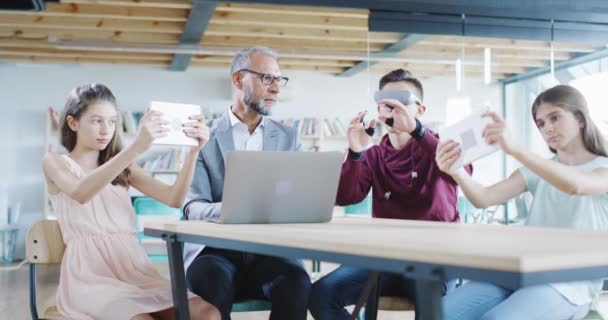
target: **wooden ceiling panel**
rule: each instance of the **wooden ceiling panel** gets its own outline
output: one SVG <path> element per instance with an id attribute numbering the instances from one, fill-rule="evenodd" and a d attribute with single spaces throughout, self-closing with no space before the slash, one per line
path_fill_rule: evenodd
<path id="1" fill-rule="evenodd" d="M 90 31 L 94 30 L 107 31 L 139 32 L 148 33 L 165 33 L 182 35 L 185 22 L 173 22 L 145 20 L 127 20 L 87 17 L 74 17 L 67 19 L 65 17 L 51 16 L 40 14 L 33 15 L 13 14 L 0 14 L 0 26 L 4 27 L 25 28 L 34 28 L 39 27 L 47 29 L 66 29 L 74 31 Z"/>
<path id="2" fill-rule="evenodd" d="M 241 25 L 275 27 L 294 27 L 306 29 L 318 29 L 350 30 L 367 32 L 368 28 L 368 19 L 359 19 L 344 17 L 326 17 L 313 15 L 309 16 L 282 14 L 269 15 L 264 13 L 230 12 L 218 12 L 216 11 L 210 22 L 211 25 L 216 24 Z"/>
<path id="3" fill-rule="evenodd" d="M 369 41 L 372 43 L 390 44 L 399 41 L 401 35 L 392 33 L 369 33 L 366 31 L 333 29 L 304 29 L 296 27 L 279 27 L 263 25 L 258 26 L 242 25 L 220 25 L 211 23 L 205 31 L 205 35 L 210 36 L 258 37 L 273 39 L 286 39 L 332 41 L 353 41 L 364 42 Z"/>
<path id="4" fill-rule="evenodd" d="M 336 60 L 314 59 L 281 58 L 279 58 L 279 63 L 281 66 L 286 65 L 291 65 L 327 67 L 339 67 L 343 68 L 350 67 L 356 64 L 358 61 Z M 225 63 L 230 64 L 233 58 L 229 56 L 213 56 L 195 55 L 192 59 L 193 62 L 198 62 L 202 63 L 206 62 L 215 63 Z"/>
<path id="5" fill-rule="evenodd" d="M 11 39 L 49 39 L 50 42 L 59 42 L 62 40 L 93 40 L 141 43 L 174 44 L 179 43 L 179 35 L 171 34 L 157 34 L 134 32 L 111 31 L 97 30 L 80 30 L 58 29 L 48 29 L 43 26 L 38 26 L 34 27 L 22 28 L 4 27 L 0 27 L 0 38 Z"/>
<path id="6" fill-rule="evenodd" d="M 21 62 L 50 63 L 70 64 L 71 63 L 78 64 L 83 63 L 90 64 L 118 64 L 139 65 L 168 66 L 172 61 L 161 62 L 137 59 L 127 59 L 123 58 L 119 59 L 115 59 L 111 58 L 107 59 L 80 57 L 71 58 L 69 57 L 52 57 L 36 55 L 0 55 L 0 59 L 8 61 Z"/>
<path id="7" fill-rule="evenodd" d="M 118 59 L 134 60 L 139 59 L 149 61 L 171 61 L 173 55 L 169 54 L 147 54 L 123 52 L 101 52 L 85 51 L 69 50 L 49 49 L 51 48 L 33 50 L 29 48 L 9 47 L 0 47 L 0 55 L 6 56 L 11 55 L 37 56 L 42 57 L 73 58 L 80 58 L 78 57 L 93 59 L 109 59 L 120 60 Z"/>
<path id="8" fill-rule="evenodd" d="M 138 8 L 154 8 L 177 9 L 188 9 L 192 8 L 191 1 L 185 0 L 61 0 L 61 3 L 68 4 L 78 4 L 76 5 L 89 4 L 111 6 L 133 7 Z"/>
<path id="9" fill-rule="evenodd" d="M 308 65 L 288 64 L 281 64 L 281 70 L 313 71 L 333 74 L 342 72 L 345 69 L 340 67 L 324 66 L 312 66 Z M 230 69 L 230 63 L 212 62 L 208 62 L 194 61 L 190 64 L 194 67 L 204 67 L 217 68 Z"/>
<path id="10" fill-rule="evenodd" d="M 382 58 L 369 71 L 383 73 L 398 67 L 409 68 L 421 77 L 454 74 L 456 61 L 464 47 L 465 75 L 478 77 L 483 74 L 483 54 L 485 48 L 492 48 L 492 72 L 495 79 L 549 65 L 551 44 L 544 41 L 535 41 L 449 36 L 430 36 L 395 54 L 381 51 L 401 42 L 405 34 L 368 32 L 369 11 L 365 10 L 259 4 L 218 3 L 199 44 L 203 48 L 210 48 L 211 55 L 193 54 L 190 65 L 196 67 L 229 68 L 231 56 L 221 50 L 233 50 L 260 45 L 272 48 L 287 56 L 279 59 L 282 68 L 290 70 L 308 70 L 332 73 L 340 73 L 358 64 L 368 56 L 382 53 Z M 47 3 L 44 12 L 30 12 L 0 11 L 0 60 L 69 63 L 105 63 L 148 64 L 158 66 L 170 65 L 175 53 L 179 52 L 179 44 L 192 7 L 190 0 L 61 0 L 61 3 Z M 593 52 L 592 46 L 569 43 L 553 43 L 555 59 L 559 61 L 570 59 L 574 54 Z M 79 44 L 70 48 L 70 42 Z"/>
<path id="11" fill-rule="evenodd" d="M 290 50 L 297 51 L 303 49 L 314 49 L 320 52 L 327 51 L 366 52 L 368 45 L 366 42 L 325 41 L 315 40 L 278 39 L 259 37 L 243 37 L 221 36 L 212 36 L 204 35 L 201 44 L 211 46 L 223 46 L 244 48 L 258 45 L 270 47 L 279 50 Z M 381 51 L 385 46 L 381 44 L 369 44 L 369 49 L 373 52 Z"/>
<path id="12" fill-rule="evenodd" d="M 266 5 L 264 4 L 248 4 L 220 3 L 215 11 L 220 12 L 236 12 L 259 13 L 270 15 L 287 15 L 310 16 L 332 17 L 336 17 L 358 19 L 366 21 L 368 20 L 369 11 L 360 9 L 329 8 L 305 6 Z"/>
<path id="13" fill-rule="evenodd" d="M 140 20 L 172 21 L 183 22 L 187 21 L 189 9 L 169 9 L 144 7 L 138 8 L 118 6 L 99 5 L 95 4 L 53 3 L 45 3 L 46 9 L 42 14 L 49 16 L 72 17 L 89 17 L 115 19 Z M 39 14 L 32 11 L 30 14 Z"/>

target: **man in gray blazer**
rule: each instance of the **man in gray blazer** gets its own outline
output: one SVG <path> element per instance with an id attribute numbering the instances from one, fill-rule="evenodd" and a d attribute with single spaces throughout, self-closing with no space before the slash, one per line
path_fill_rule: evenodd
<path id="1" fill-rule="evenodd" d="M 195 174 L 187 201 L 184 207 L 184 214 L 188 220 L 201 220 L 217 218 L 220 213 L 226 161 L 228 153 L 234 150 L 269 151 L 294 151 L 296 147 L 296 134 L 295 129 L 281 125 L 266 117 L 276 102 L 281 86 L 285 85 L 288 79 L 281 74 L 275 53 L 267 48 L 256 47 L 243 50 L 235 55 L 231 69 L 232 95 L 232 105 L 223 116 L 216 120 L 212 126 L 210 138 L 198 158 Z M 223 320 L 230 319 L 231 304 L 236 300 L 247 299 L 261 299 L 270 301 L 272 305 L 270 319 L 283 320 L 306 320 L 310 284 L 310 278 L 299 262 L 286 259 L 187 243 L 184 249 L 184 255 L 187 283 L 191 291 L 214 305 L 220 310 Z M 259 170 L 252 164 L 251 170 Z"/>

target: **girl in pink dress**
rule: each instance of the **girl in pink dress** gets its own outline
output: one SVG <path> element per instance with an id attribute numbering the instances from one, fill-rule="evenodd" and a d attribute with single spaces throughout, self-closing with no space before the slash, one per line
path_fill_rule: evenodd
<path id="1" fill-rule="evenodd" d="M 173 319 L 174 314 L 170 282 L 159 274 L 136 239 L 135 215 L 127 188 L 132 186 L 149 196 L 172 207 L 181 207 L 192 179 L 198 153 L 209 138 L 209 128 L 205 125 L 203 116 L 193 116 L 190 122 L 184 125 L 184 133 L 200 142 L 189 150 L 182 169 L 173 185 L 167 185 L 151 177 L 134 162 L 139 154 L 147 150 L 155 139 L 166 135 L 168 130 L 159 112 L 147 112 L 142 119 L 134 143 L 123 149 L 117 129 L 120 123 L 115 98 L 107 87 L 96 83 L 75 88 L 67 99 L 60 129 L 61 143 L 69 151 L 68 155 L 46 154 L 43 160 L 43 168 L 52 204 L 56 210 L 66 247 L 61 267 L 60 282 L 57 294 L 57 305 L 61 315 L 80 320 L 107 319 L 120 320 Z M 189 307 L 191 319 L 220 320 L 220 314 L 215 307 L 189 292 Z"/>

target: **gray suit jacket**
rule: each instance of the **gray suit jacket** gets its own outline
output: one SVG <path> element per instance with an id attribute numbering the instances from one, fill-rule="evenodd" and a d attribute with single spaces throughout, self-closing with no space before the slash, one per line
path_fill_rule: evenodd
<path id="1" fill-rule="evenodd" d="M 225 170 L 228 152 L 235 151 L 232 130 L 227 112 L 215 120 L 212 126 L 209 140 L 200 153 L 198 157 L 194 176 L 184 208 L 185 217 L 189 220 L 202 220 L 216 218 L 220 215 Z M 284 126 L 266 117 L 262 121 L 264 121 L 263 144 L 263 151 L 295 151 L 297 144 L 297 134 L 294 128 Z M 184 260 L 186 270 L 198 254 L 203 250 L 205 245 L 186 243 L 184 247 Z"/>

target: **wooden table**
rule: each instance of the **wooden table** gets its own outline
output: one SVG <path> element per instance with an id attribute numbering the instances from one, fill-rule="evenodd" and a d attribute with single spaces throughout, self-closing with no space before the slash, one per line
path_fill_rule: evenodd
<path id="1" fill-rule="evenodd" d="M 372 270 L 399 273 L 416 280 L 416 309 L 423 319 L 441 319 L 441 282 L 448 279 L 462 278 L 492 282 L 512 289 L 551 282 L 598 279 L 608 277 L 608 232 L 599 232 L 525 227 L 508 227 L 500 225 L 475 225 L 418 221 L 354 218 L 335 218 L 332 222 L 323 224 L 291 224 L 225 225 L 201 221 L 181 221 L 173 223 L 145 223 L 144 235 L 163 238 L 167 243 L 174 302 L 176 306 L 177 319 L 188 319 L 185 279 L 182 252 L 182 242 L 200 243 L 214 247 L 283 257 L 327 261 L 356 266 Z"/>

